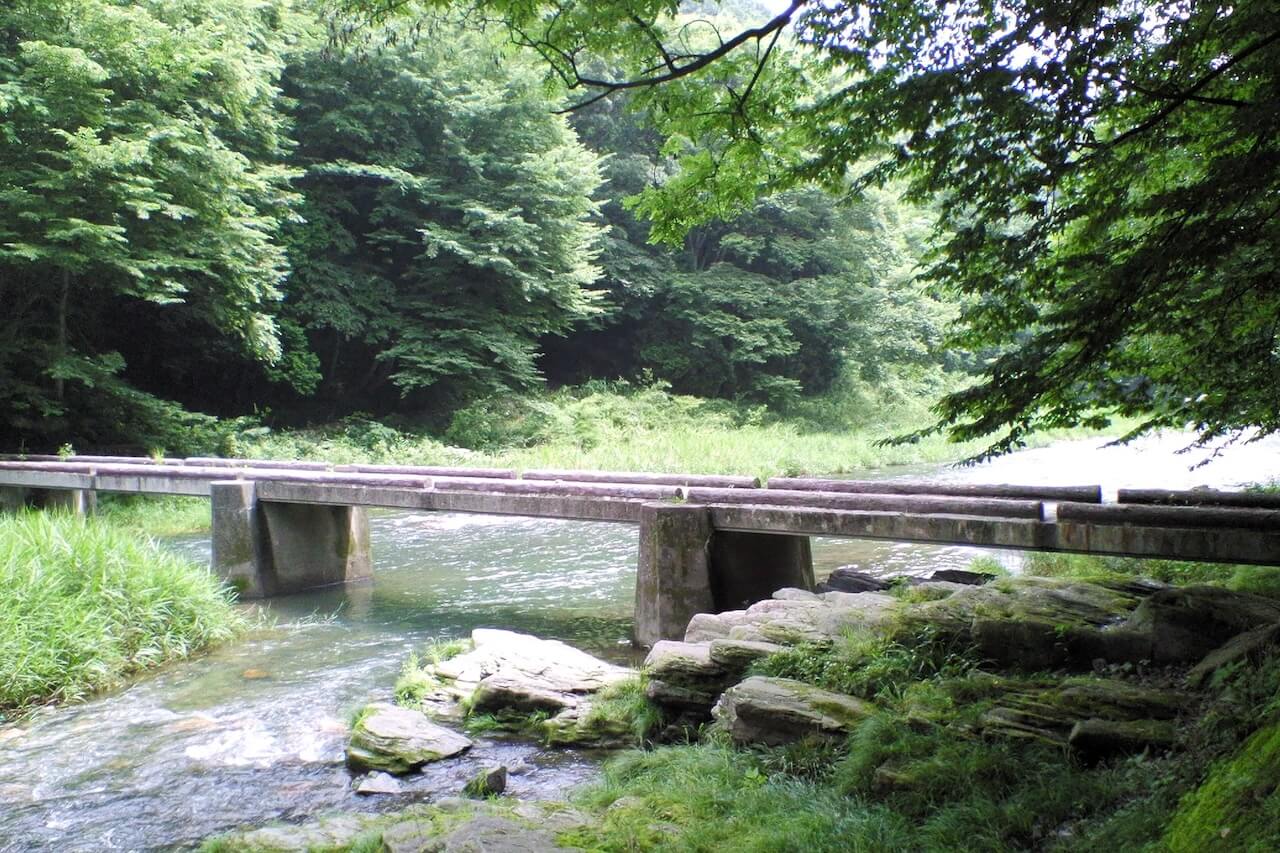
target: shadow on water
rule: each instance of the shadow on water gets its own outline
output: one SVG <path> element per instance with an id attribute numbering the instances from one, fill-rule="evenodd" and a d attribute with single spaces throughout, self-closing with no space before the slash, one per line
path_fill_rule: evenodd
<path id="1" fill-rule="evenodd" d="M 354 796 L 342 758 L 348 716 L 370 699 L 387 698 L 405 657 L 432 639 L 464 637 L 475 627 L 500 627 L 561 639 L 621 663 L 635 660 L 628 642 L 634 586 L 636 531 L 632 526 L 480 516 L 386 512 L 372 516 L 375 579 L 368 584 L 276 599 L 262 606 L 276 627 L 141 679 L 126 689 L 80 705 L 54 710 L 0 733 L 0 852 L 173 849 L 234 826 L 340 810 L 372 811 L 454 794 L 481 765 L 498 762 L 529 768 L 511 779 L 511 792 L 520 797 L 553 797 L 593 775 L 599 757 L 583 753 L 548 751 L 528 742 L 485 740 L 464 757 L 432 765 L 410 781 L 403 796 L 370 800 Z M 1164 439 L 1132 448 L 1100 449 L 1101 441 L 1076 442 L 1008 457 L 990 466 L 893 472 L 975 482 L 1102 483 L 1106 489 L 1126 485 L 1228 485 L 1280 475 L 1280 445 L 1262 441 L 1240 462 L 1188 472 L 1189 459 L 1172 453 L 1186 441 Z M 821 539 L 813 542 L 817 575 L 849 562 L 873 571 L 914 573 L 967 565 L 980 549 Z M 208 562 L 208 537 L 182 537 L 166 544 L 200 562 Z M 1016 571 L 1017 554 L 995 553 Z"/>

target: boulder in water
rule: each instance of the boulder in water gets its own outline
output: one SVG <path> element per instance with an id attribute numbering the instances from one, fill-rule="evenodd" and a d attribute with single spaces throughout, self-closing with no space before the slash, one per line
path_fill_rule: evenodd
<path id="1" fill-rule="evenodd" d="M 501 795 L 505 791 L 508 777 L 508 769 L 504 764 L 482 770 L 465 785 L 463 793 L 468 797 L 479 799 Z"/>
<path id="2" fill-rule="evenodd" d="M 346 754 L 347 764 L 356 769 L 384 771 L 399 775 L 407 773 L 427 763 L 454 756 L 470 748 L 472 744 L 467 737 L 433 723 L 421 712 L 384 703 L 376 703 L 369 706 L 354 726 Z"/>

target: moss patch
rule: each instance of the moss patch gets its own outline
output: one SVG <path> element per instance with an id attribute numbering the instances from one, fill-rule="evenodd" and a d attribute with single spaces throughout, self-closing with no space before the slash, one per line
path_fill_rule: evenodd
<path id="1" fill-rule="evenodd" d="M 1208 850 L 1223 851 L 1272 851 L 1280 848 L 1280 722 L 1260 730 L 1247 740 L 1233 756 L 1216 764 L 1203 784 L 1183 800 L 1165 836 L 1165 842 L 1174 853 L 1197 853 Z"/>

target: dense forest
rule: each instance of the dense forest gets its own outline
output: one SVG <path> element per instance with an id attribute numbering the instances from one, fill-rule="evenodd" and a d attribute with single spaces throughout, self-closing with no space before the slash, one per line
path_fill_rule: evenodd
<path id="1" fill-rule="evenodd" d="M 5 328 L 0 349 L 1 442 L 10 448 L 111 448 L 176 452 L 217 452 L 231 427 L 329 422 L 356 413 L 440 434 L 455 411 L 478 401 L 599 379 L 668 386 L 673 392 L 759 404 L 778 410 L 849 380 L 874 381 L 900 366 L 942 367 L 941 328 L 951 310 L 912 280 L 932 224 L 927 210 L 904 204 L 891 188 L 844 198 L 814 187 L 778 191 L 739 213 L 698 224 L 676 245 L 657 245 L 628 200 L 675 174 L 667 140 L 651 115 L 616 97 L 564 115 L 565 92 L 546 86 L 540 63 L 500 38 L 437 19 L 429 30 L 397 23 L 356 47 L 336 48 L 323 11 L 306 3 L 203 0 L 134 3 L 21 0 L 0 12 L 4 44 L 0 68 L 0 294 Z"/>

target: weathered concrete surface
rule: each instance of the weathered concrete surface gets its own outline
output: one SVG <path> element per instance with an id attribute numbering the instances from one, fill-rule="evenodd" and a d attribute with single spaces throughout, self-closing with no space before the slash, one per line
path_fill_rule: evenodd
<path id="1" fill-rule="evenodd" d="M 373 575 L 367 514 L 363 507 L 337 506 L 321 506 L 260 502 L 264 532 L 271 557 L 271 573 L 266 595 L 278 595 L 319 587 L 368 579 Z"/>
<path id="2" fill-rule="evenodd" d="M 258 512 L 255 486 L 252 482 L 231 481 L 210 483 L 211 514 L 212 571 L 238 590 L 242 598 L 259 598 L 268 594 L 269 580 L 266 576 L 271 557 L 266 551 L 266 542 L 261 530 L 261 519 Z"/>
<path id="3" fill-rule="evenodd" d="M 798 506 L 807 508 L 888 511 L 922 514 L 943 514 L 1037 519 L 1043 519 L 1042 501 L 930 495 L 870 494 L 824 491 L 789 490 L 783 489 L 738 490 L 693 487 L 686 490 L 686 497 L 691 502 L 708 505 L 719 504 L 746 504 L 762 506 Z"/>
<path id="4" fill-rule="evenodd" d="M 1101 487 L 1097 485 L 1071 486 L 941 483 L 928 481 L 868 480 L 836 480 L 832 479 L 775 477 L 768 480 L 768 488 L 855 493 L 855 494 L 944 495 L 959 497 L 985 497 L 1007 499 L 1070 501 L 1093 503 L 1101 503 Z"/>
<path id="5" fill-rule="evenodd" d="M 708 509 L 699 505 L 648 503 L 640 508 L 639 554 L 636 587 L 634 639 L 639 645 L 650 646 L 659 641 L 679 637 L 694 614 L 717 610 L 712 586 L 711 563 L 711 542 L 713 530 Z"/>
<path id="6" fill-rule="evenodd" d="M 235 481 L 210 483 L 212 522 L 212 569 L 238 589 L 242 598 L 259 598 L 370 578 L 372 570 L 368 525 L 364 509 L 359 507 L 270 503 L 259 500 L 255 483 Z"/>
<path id="7" fill-rule="evenodd" d="M 712 596 L 716 610 L 740 609 L 769 598 L 777 591 L 784 588 L 812 590 L 815 583 L 809 537 L 770 534 L 718 531 L 711 537 L 711 578 Z"/>

